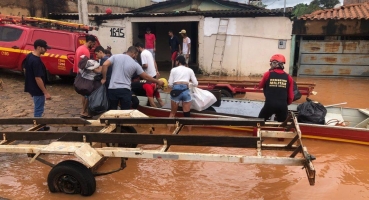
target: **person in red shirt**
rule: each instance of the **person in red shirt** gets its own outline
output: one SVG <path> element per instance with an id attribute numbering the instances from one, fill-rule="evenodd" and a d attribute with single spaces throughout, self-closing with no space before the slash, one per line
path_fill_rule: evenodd
<path id="1" fill-rule="evenodd" d="M 151 33 L 151 29 L 149 28 L 146 29 L 145 40 L 145 49 L 146 49 L 151 52 L 154 58 L 155 61 L 156 44 L 156 39 L 155 35 Z"/>
<path id="2" fill-rule="evenodd" d="M 82 45 L 77 48 L 74 59 L 74 63 L 73 72 L 75 73 L 79 73 L 79 70 L 78 65 L 81 59 L 81 56 L 84 55 L 88 58 L 90 58 L 90 49 L 91 49 L 95 46 L 96 40 L 95 36 L 91 35 L 86 35 L 86 40 L 85 44 Z M 88 115 L 88 102 L 86 97 L 84 96 L 82 96 L 82 110 L 80 114 L 81 117 L 84 118 L 90 118 L 92 117 Z"/>
<path id="3" fill-rule="evenodd" d="M 145 80 L 141 80 L 139 81 L 133 82 L 131 83 L 131 87 L 132 93 L 136 96 L 146 96 L 148 97 L 148 101 L 151 107 L 157 107 L 154 101 L 154 96 L 162 108 L 163 105 L 164 107 L 164 103 L 161 98 L 158 89 L 160 89 L 163 87 L 158 86 L 157 84 L 148 82 Z M 168 83 L 166 79 L 164 78 L 158 79 L 161 80 L 165 83 L 164 84 L 163 86 L 164 88 L 168 86 Z M 138 105 L 133 104 L 135 105 L 131 106 L 135 109 L 136 109 Z"/>
<path id="4" fill-rule="evenodd" d="M 285 57 L 280 54 L 276 54 L 271 57 L 270 62 L 271 67 L 264 75 L 257 88 L 263 88 L 265 99 L 265 103 L 262 109 L 259 114 L 258 118 L 264 118 L 265 121 L 275 114 L 278 122 L 282 122 L 286 120 L 288 113 L 288 107 L 292 102 L 294 97 L 293 88 L 293 81 L 292 77 L 288 74 L 284 72 Z"/>
<path id="5" fill-rule="evenodd" d="M 90 53 L 90 49 L 91 49 L 95 46 L 96 40 L 96 38 L 92 35 L 86 35 L 86 42 L 82 45 L 77 48 L 76 51 L 74 59 L 74 64 L 73 71 L 74 73 L 78 73 L 79 70 L 78 65 L 79 61 L 81 60 L 81 56 L 84 55 L 88 58 L 92 57 L 91 56 Z"/>

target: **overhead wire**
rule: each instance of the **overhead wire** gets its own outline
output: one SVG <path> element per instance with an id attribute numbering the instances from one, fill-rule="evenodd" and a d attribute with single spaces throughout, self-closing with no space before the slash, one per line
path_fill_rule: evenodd
<path id="1" fill-rule="evenodd" d="M 265 4 L 267 6 L 269 6 L 273 4 L 277 1 L 281 1 L 279 0 L 274 0 L 272 3 L 268 4 L 262 3 Z"/>

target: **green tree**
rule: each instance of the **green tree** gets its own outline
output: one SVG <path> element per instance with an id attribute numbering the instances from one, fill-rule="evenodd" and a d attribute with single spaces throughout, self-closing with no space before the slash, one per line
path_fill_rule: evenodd
<path id="1" fill-rule="evenodd" d="M 340 3 L 339 0 L 312 0 L 309 4 L 305 4 L 301 3 L 296 5 L 293 9 L 292 13 L 294 17 L 299 17 L 306 14 L 309 14 L 317 10 L 323 9 L 327 9 L 332 8 L 336 5 Z"/>
<path id="2" fill-rule="evenodd" d="M 314 7 L 320 7 L 321 5 L 321 0 L 312 0 L 309 5 L 309 6 Z"/>
<path id="3" fill-rule="evenodd" d="M 309 13 L 307 14 L 309 14 L 317 10 L 318 10 L 322 9 L 321 4 L 322 6 L 321 1 L 323 0 L 314 0 L 309 4 L 307 12 Z"/>
<path id="4" fill-rule="evenodd" d="M 305 14 L 308 14 L 308 6 L 307 4 L 299 3 L 301 4 L 297 4 L 293 9 L 292 12 L 293 16 L 298 17 L 299 17 Z"/>
<path id="5" fill-rule="evenodd" d="M 317 10 L 321 9 L 318 5 L 314 3 L 310 3 L 309 5 L 307 4 L 299 3 L 301 4 L 297 4 L 293 9 L 292 13 L 294 17 L 299 17 L 306 14 L 309 14 Z"/>
<path id="6" fill-rule="evenodd" d="M 263 8 L 267 7 L 267 5 L 266 5 L 260 0 L 252 0 L 248 2 L 250 3 L 250 4 L 255 6 Z"/>
<path id="7" fill-rule="evenodd" d="M 338 0 L 320 0 L 321 7 L 325 9 L 333 8 L 334 6 L 340 3 L 340 1 Z"/>

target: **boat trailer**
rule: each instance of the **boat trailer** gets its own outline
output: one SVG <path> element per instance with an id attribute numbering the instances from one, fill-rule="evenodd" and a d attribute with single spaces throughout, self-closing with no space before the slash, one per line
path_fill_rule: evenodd
<path id="1" fill-rule="evenodd" d="M 87 120 L 75 117 L 67 118 L 0 118 L 0 125 L 34 125 L 26 131 L 0 131 L 2 138 L 0 142 L 0 153 L 10 153 L 27 154 L 31 159 L 31 163 L 35 160 L 52 167 L 47 179 L 48 187 L 51 192 L 60 192 L 68 194 L 80 194 L 84 196 L 90 196 L 95 192 L 96 188 L 95 176 L 110 174 L 124 169 L 128 158 L 162 159 L 171 160 L 203 161 L 226 162 L 250 164 L 269 164 L 278 165 L 301 166 L 305 169 L 310 186 L 315 184 L 315 169 L 312 162 L 316 158 L 309 153 L 301 140 L 301 132 L 295 116 L 291 112 L 287 121 L 272 126 L 279 128 L 277 131 L 265 130 L 269 125 L 259 118 L 200 118 L 149 118 L 135 109 L 126 111 L 109 111 L 105 113 L 97 120 Z M 249 136 L 199 135 L 181 135 L 180 133 L 184 126 L 241 126 L 251 126 L 257 129 L 257 136 Z M 202 146 L 223 147 L 252 148 L 256 151 L 254 156 L 224 154 L 202 153 L 169 152 L 170 145 Z M 155 124 L 174 125 L 175 129 L 172 134 L 155 134 L 154 129 L 150 127 L 150 134 L 137 134 L 132 126 L 150 126 Z M 51 126 L 90 127 L 103 127 L 99 132 L 73 131 L 37 131 L 46 125 Z M 121 161 L 119 169 L 106 172 L 96 172 L 108 157 L 119 157 Z M 60 155 L 74 155 L 77 160 L 65 160 L 57 164 L 53 164 L 42 157 L 47 154 Z M 154 144 L 163 145 L 157 150 L 145 150 L 137 146 L 137 144 Z M 286 152 L 286 156 L 268 156 L 264 150 L 282 151 Z M 22 144 L 17 141 L 38 141 L 40 140 L 53 140 L 48 144 Z M 271 144 L 278 138 L 284 138 L 284 141 L 277 144 Z"/>

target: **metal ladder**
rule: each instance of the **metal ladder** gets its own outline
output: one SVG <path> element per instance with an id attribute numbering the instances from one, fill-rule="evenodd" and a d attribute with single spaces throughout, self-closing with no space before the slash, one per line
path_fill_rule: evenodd
<path id="1" fill-rule="evenodd" d="M 222 72 L 222 65 L 224 54 L 224 52 L 226 44 L 227 32 L 229 21 L 229 19 L 224 18 L 220 18 L 217 35 L 216 34 L 216 39 L 214 47 L 212 62 L 211 67 L 211 76 L 213 75 L 217 76 L 214 74 L 214 71 L 218 71 L 219 69 L 219 73 L 218 76 L 221 76 Z"/>

